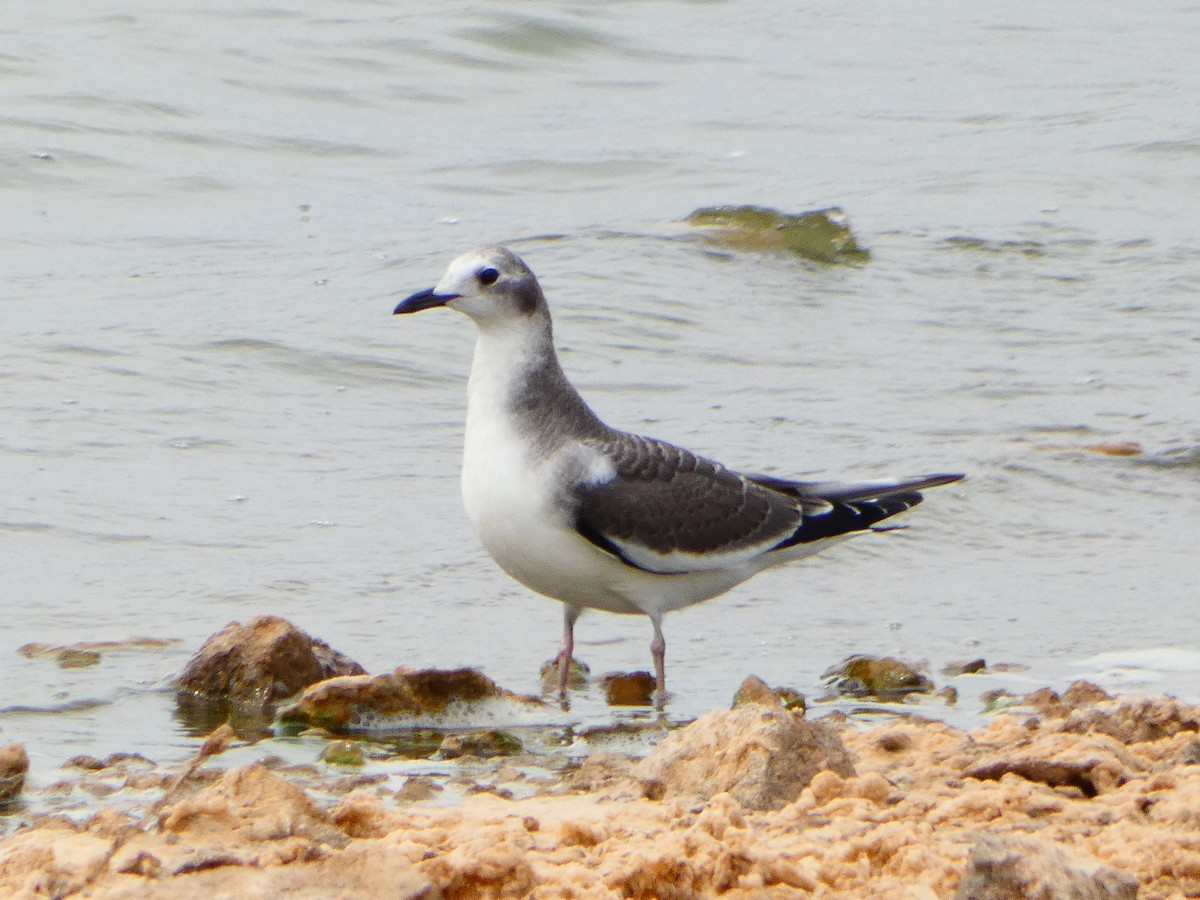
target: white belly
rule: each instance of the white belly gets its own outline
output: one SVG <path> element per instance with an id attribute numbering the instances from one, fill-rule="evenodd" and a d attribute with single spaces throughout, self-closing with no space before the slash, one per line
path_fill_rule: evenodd
<path id="1" fill-rule="evenodd" d="M 468 406 L 462 475 L 462 495 L 467 514 L 488 554 L 513 578 L 534 591 L 577 608 L 592 608 L 623 614 L 641 613 L 659 618 L 667 612 L 714 597 L 751 576 L 759 567 L 668 576 L 646 573 L 599 549 L 577 532 L 562 501 L 570 498 L 554 495 L 555 485 L 564 490 L 577 479 L 610 475 L 609 461 L 578 447 L 538 457 L 531 442 L 513 430 L 521 426 L 503 413 L 524 351 L 519 342 L 507 347 L 505 334 L 485 336 L 481 330 L 468 387 Z"/>
<path id="2" fill-rule="evenodd" d="M 572 525 L 555 505 L 549 488 L 560 462 L 555 456 L 539 463 L 530 460 L 528 450 L 500 420 L 483 421 L 468 420 L 462 475 L 462 495 L 467 514 L 488 554 L 513 578 L 537 592 L 572 605 L 598 608 L 621 613 L 641 612 L 609 584 L 612 578 L 596 578 L 597 571 L 610 568 L 606 556 L 577 534 Z"/>
<path id="3" fill-rule="evenodd" d="M 485 549 L 505 572 L 530 589 L 574 607 L 599 609 L 613 613 L 659 615 L 719 595 L 754 572 L 698 572 L 672 576 L 655 575 L 638 570 L 594 546 L 577 532 L 548 488 L 573 462 L 560 454 L 539 462 L 530 460 L 528 450 L 500 420 L 481 421 L 468 421 L 462 475 L 462 492 L 465 509 Z"/>

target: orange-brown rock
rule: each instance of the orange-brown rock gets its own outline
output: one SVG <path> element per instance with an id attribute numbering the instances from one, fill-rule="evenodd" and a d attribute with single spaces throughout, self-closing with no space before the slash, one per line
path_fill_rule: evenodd
<path id="1" fill-rule="evenodd" d="M 29 759 L 23 743 L 12 743 L 0 748 L 0 805 L 10 802 L 20 795 L 29 766 Z"/>
<path id="2" fill-rule="evenodd" d="M 736 691 L 731 706 L 735 709 L 749 705 L 757 705 L 772 708 L 783 708 L 783 702 L 775 691 L 768 686 L 763 680 L 751 674 L 745 678 Z"/>
<path id="3" fill-rule="evenodd" d="M 865 655 L 854 655 L 826 671 L 822 676 L 838 693 L 853 696 L 868 696 L 888 700 L 895 700 L 911 693 L 930 693 L 934 687 L 933 682 L 911 665 L 893 657 L 881 657 Z"/>
<path id="4" fill-rule="evenodd" d="M 1056 900 L 1136 900 L 1138 892 L 1137 878 L 1105 866 L 1096 860 L 1068 853 L 1053 843 L 1033 837 L 1015 836 L 999 837 L 984 833 L 972 849 L 964 876 L 953 900 L 1013 900 L 1017 898 Z"/>
<path id="5" fill-rule="evenodd" d="M 601 684 L 605 694 L 606 703 L 610 706 L 646 706 L 651 704 L 656 685 L 655 677 L 645 670 L 628 673 L 611 673 L 602 677 Z"/>
<path id="6" fill-rule="evenodd" d="M 392 672 L 373 676 L 355 675 L 328 679 L 310 687 L 292 703 L 280 711 L 280 717 L 285 723 L 318 726 L 332 731 L 388 729 L 388 720 L 438 715 L 454 704 L 469 704 L 492 700 L 505 700 L 524 705 L 541 705 L 537 699 L 514 694 L 499 687 L 490 679 L 475 669 L 465 668 L 450 670 L 409 670 L 400 668 Z"/>
<path id="7" fill-rule="evenodd" d="M 364 670 L 357 663 L 277 616 L 258 616 L 246 623 L 231 622 L 207 640 L 187 665 L 178 682 L 179 689 L 215 699 L 227 699 L 255 705 L 263 705 L 278 702 L 319 681 L 336 676 L 363 674 Z"/>

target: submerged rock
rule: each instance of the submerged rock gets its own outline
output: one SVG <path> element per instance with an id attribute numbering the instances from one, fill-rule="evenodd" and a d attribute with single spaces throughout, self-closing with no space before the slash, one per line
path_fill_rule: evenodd
<path id="1" fill-rule="evenodd" d="M 987 668 L 984 658 L 966 658 L 948 661 L 942 668 L 942 674 L 951 677 L 955 677 L 966 674 L 976 674 L 985 672 Z"/>
<path id="2" fill-rule="evenodd" d="M 289 698 L 310 685 L 335 676 L 364 674 L 365 670 L 357 663 L 277 616 L 257 616 L 246 624 L 231 622 L 207 640 L 188 663 L 177 684 L 179 689 L 214 699 L 226 699 L 254 705 L 267 705 Z"/>
<path id="3" fill-rule="evenodd" d="M 644 670 L 630 673 L 611 673 L 604 676 L 601 680 L 608 706 L 647 706 L 651 705 L 656 683 L 654 676 Z"/>
<path id="4" fill-rule="evenodd" d="M 910 665 L 892 657 L 880 657 L 864 655 L 855 655 L 828 670 L 822 675 L 838 694 L 860 697 L 868 696 L 886 700 L 898 700 L 911 693 L 931 693 L 934 688 L 933 682 Z"/>
<path id="5" fill-rule="evenodd" d="M 660 741 L 670 733 L 667 723 L 660 717 L 642 719 L 623 719 L 581 729 L 573 734 L 578 746 L 585 748 L 588 754 L 601 754 L 612 753 L 623 754 L 629 757 L 643 757 Z"/>
<path id="6" fill-rule="evenodd" d="M 854 767 L 838 733 L 821 722 L 806 721 L 790 712 L 754 704 L 731 710 L 716 710 L 670 735 L 646 758 L 634 767 L 635 776 L 657 787 L 646 793 L 660 797 L 698 796 L 705 799 L 726 791 L 747 809 L 776 810 L 795 800 L 818 772 L 829 769 L 846 778 L 854 775 Z"/>
<path id="7" fill-rule="evenodd" d="M 1135 900 L 1140 885 L 1137 878 L 1104 865 L 1097 860 L 1073 856 L 1052 842 L 1031 837 L 999 836 L 984 834 L 972 848 L 964 876 L 953 900 L 1009 900 L 1013 898 L 1059 898 L 1063 900 Z"/>
<path id="8" fill-rule="evenodd" d="M 328 743 L 321 754 L 321 760 L 327 764 L 342 767 L 352 768 L 364 766 L 365 756 L 361 746 L 358 742 L 350 740 L 335 740 Z"/>
<path id="9" fill-rule="evenodd" d="M 176 639 L 166 639 L 143 637 L 134 637 L 124 640 L 88 641 L 80 642 L 70 645 L 53 645 L 35 642 L 22 645 L 17 652 L 28 659 L 51 658 L 57 661 L 65 654 L 84 653 L 98 653 L 102 651 L 120 652 L 164 649 L 181 642 Z"/>
<path id="10" fill-rule="evenodd" d="M 441 743 L 439 753 L 443 759 L 452 759 L 467 756 L 482 758 L 493 758 L 518 754 L 524 749 L 520 740 L 508 732 L 490 729 L 469 733 L 448 735 Z"/>
<path id="11" fill-rule="evenodd" d="M 568 688 L 576 690 L 585 688 L 590 678 L 590 666 L 572 657 L 569 665 L 568 676 Z M 555 694 L 558 690 L 558 663 L 557 658 L 544 662 L 540 669 L 540 683 L 545 694 Z"/>
<path id="12" fill-rule="evenodd" d="M 1142 455 L 1144 451 L 1141 445 L 1132 441 L 1108 441 L 1087 446 L 1083 449 L 1102 455 L 1120 457 L 1130 457 Z"/>
<path id="13" fill-rule="evenodd" d="M 29 759 L 23 744 L 16 742 L 0 748 L 0 806 L 16 799 L 22 791 L 29 766 Z"/>
<path id="14" fill-rule="evenodd" d="M 870 254 L 858 244 L 846 222 L 844 211 L 835 207 L 795 214 L 784 213 L 770 208 L 754 206 L 718 206 L 698 209 L 685 218 L 686 223 L 704 228 L 705 237 L 711 242 L 740 249 L 783 250 L 811 260 L 826 263 L 866 262 Z"/>
<path id="15" fill-rule="evenodd" d="M 102 651 L 120 652 L 163 649 L 179 641 L 140 637 L 136 637 L 125 640 L 97 641 L 85 641 L 70 645 L 53 645 L 42 643 L 28 643 L 18 648 L 18 653 L 29 659 L 51 659 L 62 669 L 76 669 L 94 667 L 102 661 Z"/>
<path id="16" fill-rule="evenodd" d="M 97 651 L 65 648 L 56 655 L 56 661 L 60 668 L 67 669 L 86 668 L 98 665 L 101 660 L 101 654 Z"/>
<path id="17" fill-rule="evenodd" d="M 453 705 L 478 703 L 493 700 L 506 700 L 530 707 L 542 707 L 541 701 L 504 690 L 477 670 L 468 668 L 449 670 L 432 669 L 412 671 L 400 668 L 392 672 L 374 676 L 354 675 L 332 678 L 313 685 L 278 714 L 284 724 L 315 726 L 334 731 L 386 731 L 396 727 L 405 727 L 404 721 L 428 719 L 444 712 Z"/>
<path id="18" fill-rule="evenodd" d="M 997 688 L 985 691 L 979 697 L 983 713 L 990 713 L 1024 704 L 1023 699 L 1004 688 Z"/>

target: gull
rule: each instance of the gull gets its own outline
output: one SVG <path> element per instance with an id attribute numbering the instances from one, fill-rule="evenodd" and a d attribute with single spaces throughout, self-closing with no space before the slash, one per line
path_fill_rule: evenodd
<path id="1" fill-rule="evenodd" d="M 650 617 L 657 707 L 665 704 L 665 642 L 661 628 L 664 614 L 716 597 L 767 568 L 812 555 L 855 534 L 882 529 L 878 523 L 921 502 L 920 490 L 960 480 L 962 474 L 933 474 L 907 479 L 853 483 L 794 481 L 763 474 L 742 474 L 671 443 L 614 429 L 596 415 L 565 376 L 554 348 L 550 310 L 535 275 L 514 252 L 494 245 L 457 257 L 436 286 L 405 297 L 394 309 L 396 316 L 444 306 L 470 317 L 479 331 L 469 378 L 461 488 L 465 510 L 484 548 L 505 573 L 530 589 L 564 604 L 563 638 L 557 658 L 560 698 L 565 706 L 576 621 L 584 608 Z"/>

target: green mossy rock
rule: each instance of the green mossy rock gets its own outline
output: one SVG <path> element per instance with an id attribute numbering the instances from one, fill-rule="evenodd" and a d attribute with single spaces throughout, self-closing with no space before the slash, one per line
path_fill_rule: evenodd
<path id="1" fill-rule="evenodd" d="M 705 229 L 706 238 L 712 242 L 737 249 L 760 250 L 783 250 L 810 260 L 830 264 L 867 262 L 870 253 L 858 244 L 847 223 L 843 211 L 836 207 L 793 214 L 784 213 L 769 208 L 753 206 L 719 206 L 698 209 L 684 219 L 686 223 Z"/>

